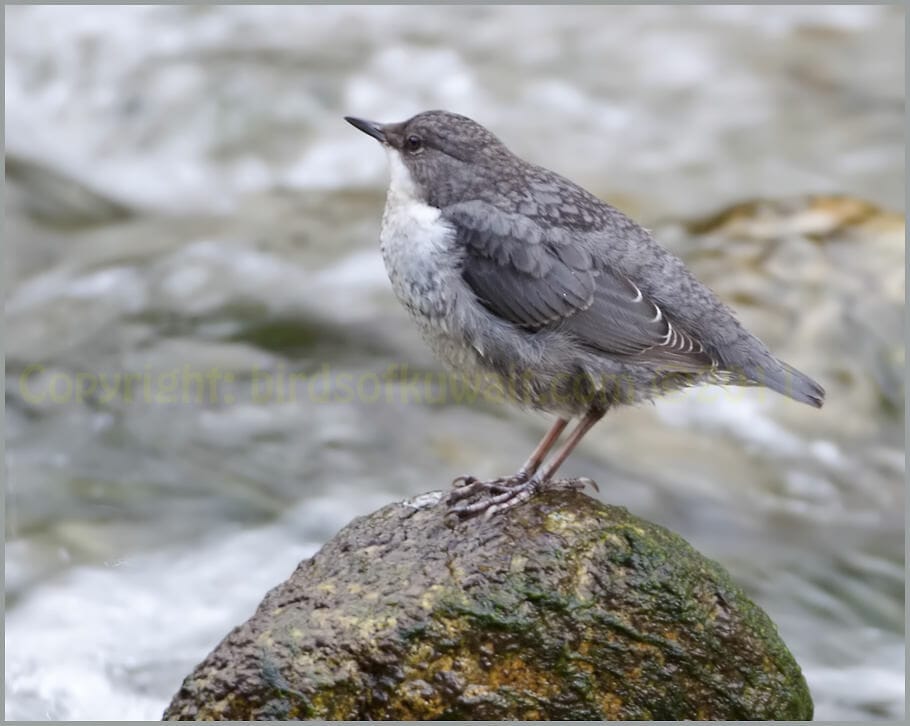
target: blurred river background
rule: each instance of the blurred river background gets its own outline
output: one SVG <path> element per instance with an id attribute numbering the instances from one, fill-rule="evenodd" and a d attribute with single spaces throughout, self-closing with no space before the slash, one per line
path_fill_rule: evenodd
<path id="1" fill-rule="evenodd" d="M 544 430 L 548 420 L 487 401 L 461 405 L 435 387 L 402 385 L 390 372 L 396 365 L 439 382 L 439 370 L 390 292 L 377 241 L 387 173 L 381 150 L 340 118 L 345 114 L 394 122 L 431 107 L 459 111 L 486 124 L 520 155 L 565 174 L 641 220 L 694 268 L 776 352 L 826 386 L 829 400 L 820 412 L 760 390 L 700 388 L 636 409 L 615 410 L 589 436 L 564 471 L 598 479 L 603 499 L 676 531 L 724 566 L 776 623 L 807 676 L 819 719 L 904 719 L 904 15 L 900 8 L 875 6 L 579 7 L 14 7 L 6 8 L 6 718 L 11 719 L 156 719 L 191 668 L 281 580 L 354 516 L 448 483 L 457 474 L 496 475 L 513 472 Z M 285 386 L 293 374 L 303 381 L 293 399 Z M 363 390 L 346 396 L 341 378 Z"/>

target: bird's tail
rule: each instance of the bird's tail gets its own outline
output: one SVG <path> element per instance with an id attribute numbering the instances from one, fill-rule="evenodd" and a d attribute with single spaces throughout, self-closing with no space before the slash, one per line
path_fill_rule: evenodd
<path id="1" fill-rule="evenodd" d="M 825 397 L 825 391 L 820 385 L 808 376 L 792 366 L 782 361 L 772 358 L 770 365 L 756 366 L 751 370 L 745 372 L 756 384 L 764 386 L 795 400 L 818 408 L 822 408 Z"/>

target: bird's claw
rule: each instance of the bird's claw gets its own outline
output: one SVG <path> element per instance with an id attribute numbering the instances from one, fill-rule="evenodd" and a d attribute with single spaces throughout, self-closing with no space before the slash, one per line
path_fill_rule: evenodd
<path id="1" fill-rule="evenodd" d="M 456 487 L 447 498 L 450 513 L 454 514 L 463 519 L 483 514 L 486 519 L 492 517 L 495 513 L 512 507 L 530 498 L 538 486 L 537 481 L 518 476 L 485 481 L 475 480 L 469 484 Z"/>
<path id="2" fill-rule="evenodd" d="M 481 480 L 469 475 L 464 475 L 457 477 L 453 480 L 453 490 L 448 494 L 447 501 L 450 505 L 456 502 L 473 497 L 477 494 L 492 493 L 498 495 L 524 483 L 529 479 L 527 475 L 520 472 L 512 476 L 486 480 Z"/>
<path id="3" fill-rule="evenodd" d="M 584 477 L 569 479 L 554 479 L 544 482 L 519 475 L 487 481 L 478 480 L 473 477 L 460 477 L 454 482 L 463 481 L 446 497 L 450 513 L 457 515 L 461 520 L 482 514 L 486 519 L 512 508 L 532 498 L 537 492 L 548 489 L 581 491 L 590 486 L 599 492 L 597 484 L 591 479 Z"/>

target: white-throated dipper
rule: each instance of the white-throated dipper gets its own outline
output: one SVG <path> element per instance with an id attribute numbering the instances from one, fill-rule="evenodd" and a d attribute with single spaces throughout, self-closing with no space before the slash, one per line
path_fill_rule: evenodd
<path id="1" fill-rule="evenodd" d="M 590 479 L 556 480 L 554 474 L 588 430 L 614 405 L 644 401 L 666 392 L 702 382 L 764 386 L 804 403 L 821 408 L 825 391 L 808 376 L 774 357 L 763 343 L 743 328 L 728 308 L 640 225 L 566 178 L 516 157 L 493 133 L 467 117 L 439 110 L 423 112 L 404 122 L 384 124 L 346 116 L 348 122 L 380 142 L 389 155 L 391 178 L 380 234 L 381 252 L 395 293 L 439 358 L 469 381 L 493 381 L 517 403 L 557 414 L 557 421 L 515 475 L 488 481 L 459 476 L 448 501 L 458 516 L 500 512 L 526 500 L 545 487 L 581 488 Z M 543 461 L 572 417 L 582 418 L 552 459 Z"/>

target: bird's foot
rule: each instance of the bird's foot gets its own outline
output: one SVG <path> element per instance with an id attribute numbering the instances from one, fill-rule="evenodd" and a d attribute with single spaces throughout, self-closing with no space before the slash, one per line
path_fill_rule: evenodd
<path id="1" fill-rule="evenodd" d="M 481 515 L 488 519 L 497 514 L 508 510 L 530 499 L 538 493 L 547 490 L 582 490 L 589 486 L 599 492 L 597 484 L 593 480 L 584 477 L 571 479 L 552 479 L 545 482 L 525 476 L 517 476 L 487 481 L 480 481 L 470 477 L 459 477 L 456 482 L 461 481 L 447 498 L 450 513 L 457 515 L 461 520 Z"/>
<path id="2" fill-rule="evenodd" d="M 447 502 L 451 505 L 457 502 L 472 498 L 476 495 L 490 493 L 497 495 L 504 493 L 515 487 L 525 483 L 529 478 L 527 474 L 520 472 L 512 476 L 486 480 L 480 480 L 473 476 L 463 475 L 455 478 L 452 483 L 454 488 L 447 497 Z"/>

